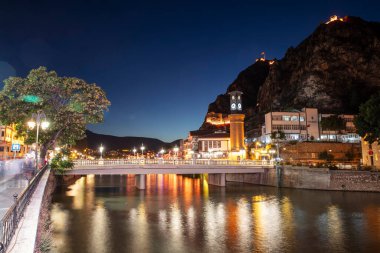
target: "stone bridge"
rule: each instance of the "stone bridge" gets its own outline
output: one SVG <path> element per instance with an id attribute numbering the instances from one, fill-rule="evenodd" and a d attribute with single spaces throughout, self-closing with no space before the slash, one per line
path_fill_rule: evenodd
<path id="1" fill-rule="evenodd" d="M 135 186 L 140 189 L 145 189 L 146 179 L 146 174 L 208 174 L 208 180 L 209 184 L 221 186 L 225 186 L 226 179 L 226 174 L 247 173 L 263 173 L 265 168 L 273 167 L 273 164 L 269 161 L 260 161 L 244 160 L 240 161 L 232 160 L 206 160 L 202 159 L 184 160 L 143 159 L 122 159 L 118 160 L 76 160 L 74 169 L 66 173 L 69 175 L 84 175 L 93 174 L 97 175 L 132 174 L 136 175 Z"/>

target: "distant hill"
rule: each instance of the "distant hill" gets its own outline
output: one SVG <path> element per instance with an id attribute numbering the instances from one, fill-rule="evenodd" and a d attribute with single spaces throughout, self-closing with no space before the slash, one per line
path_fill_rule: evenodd
<path id="1" fill-rule="evenodd" d="M 330 113 L 357 113 L 360 105 L 368 99 L 370 95 L 380 90 L 380 22 L 369 22 L 357 17 L 348 16 L 332 22 L 319 24 L 315 31 L 297 46 L 288 48 L 284 58 L 272 60 L 260 59 L 239 74 L 235 81 L 228 87 L 226 93 L 218 96 L 215 101 L 210 104 L 207 112 L 223 113 L 225 115 L 229 113 L 229 103 L 228 92 L 232 90 L 239 90 L 243 92 L 243 112 L 246 116 L 245 122 L 246 130 L 249 131 L 260 127 L 265 113 L 274 110 L 298 110 L 304 107 L 317 107 L 321 112 Z M 207 129 L 216 127 L 204 121 L 200 129 Z"/>
<path id="2" fill-rule="evenodd" d="M 175 145 L 179 146 L 179 140 L 174 141 L 170 143 L 164 142 L 158 139 L 153 138 L 139 137 L 120 137 L 109 135 L 99 134 L 86 130 L 86 138 L 85 138 L 77 142 L 76 148 L 81 149 L 88 148 L 92 149 L 97 150 L 101 144 L 105 147 L 107 151 L 115 150 L 132 149 L 135 147 L 139 149 L 143 143 L 147 150 L 152 151 L 158 151 L 162 148 L 167 149 L 173 148 Z"/>

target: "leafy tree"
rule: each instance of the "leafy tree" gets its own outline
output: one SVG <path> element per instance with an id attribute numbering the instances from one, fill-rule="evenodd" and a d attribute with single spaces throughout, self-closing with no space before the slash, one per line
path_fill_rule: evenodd
<path id="1" fill-rule="evenodd" d="M 270 136 L 272 140 L 276 143 L 276 150 L 277 156 L 279 159 L 280 155 L 280 149 L 279 151 L 280 146 L 279 142 L 282 140 L 285 140 L 286 137 L 284 132 L 280 130 L 272 132 Z M 279 162 L 278 160 L 277 162 Z"/>
<path id="2" fill-rule="evenodd" d="M 324 117 L 321 120 L 321 126 L 323 130 L 332 131 L 336 131 L 338 132 L 345 129 L 345 122 L 342 118 L 337 115 L 330 115 L 332 116 Z M 337 142 L 337 138 L 336 136 L 336 140 Z"/>
<path id="3" fill-rule="evenodd" d="M 272 140 L 281 141 L 279 140 L 284 140 L 286 137 L 284 132 L 280 130 L 272 132 L 270 136 Z"/>
<path id="4" fill-rule="evenodd" d="M 57 153 L 51 161 L 50 166 L 55 172 L 61 175 L 62 175 L 68 170 L 73 168 L 74 166 L 74 164 L 70 157 L 70 153 L 69 149 L 65 148 L 64 148 L 60 151 L 62 152 Z"/>
<path id="5" fill-rule="evenodd" d="M 357 132 L 363 139 L 369 143 L 369 149 L 372 149 L 372 143 L 379 140 L 380 136 L 380 92 L 371 97 L 370 99 L 360 106 L 359 110 L 359 114 L 355 117 L 354 122 Z M 373 156 L 371 156 L 371 167 L 374 163 Z"/>
<path id="6" fill-rule="evenodd" d="M 103 122 L 104 111 L 108 110 L 110 103 L 102 89 L 95 84 L 89 84 L 81 79 L 73 77 L 59 77 L 55 71 L 49 71 L 44 67 L 40 67 L 32 70 L 25 78 L 17 77 L 10 77 L 4 81 L 4 86 L 0 93 L 0 109 L 1 121 L 5 124 L 16 123 L 18 134 L 27 137 L 26 143 L 30 144 L 35 142 L 36 131 L 28 131 L 26 124 L 33 114 L 39 110 L 43 110 L 50 124 L 49 128 L 45 131 L 40 131 L 39 141 L 41 149 L 40 155 L 41 158 L 45 157 L 46 151 L 58 144 L 74 144 L 76 140 L 83 138 L 85 134 L 86 124 Z"/>

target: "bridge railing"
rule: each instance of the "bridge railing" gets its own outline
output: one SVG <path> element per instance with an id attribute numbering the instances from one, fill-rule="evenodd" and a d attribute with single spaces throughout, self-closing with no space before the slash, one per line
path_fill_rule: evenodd
<path id="1" fill-rule="evenodd" d="M 248 166 L 252 165 L 261 166 L 272 166 L 274 161 L 262 160 L 233 160 L 211 159 L 186 159 L 188 160 L 176 159 L 165 160 L 163 159 L 103 159 L 99 160 L 74 160 L 75 167 L 95 166 L 96 167 L 118 165 L 134 165 L 138 166 L 145 165 L 201 165 L 199 166 L 206 165 L 229 166 Z"/>
<path id="2" fill-rule="evenodd" d="M 47 165 L 40 170 L 36 174 L 27 187 L 19 196 L 15 195 L 15 202 L 9 209 L 2 219 L 0 221 L 0 253 L 6 252 L 6 250 L 17 228 L 18 224 L 24 213 L 26 207 L 29 203 L 32 196 L 43 174 L 47 170 Z"/>

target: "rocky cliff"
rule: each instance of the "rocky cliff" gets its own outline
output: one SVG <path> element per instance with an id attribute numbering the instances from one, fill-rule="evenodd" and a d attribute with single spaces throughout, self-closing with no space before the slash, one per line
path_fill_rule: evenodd
<path id="1" fill-rule="evenodd" d="M 219 95 L 215 101 L 209 105 L 208 112 L 215 112 L 228 113 L 228 91 L 236 89 L 244 91 L 243 103 L 247 120 L 246 127 L 248 131 L 260 124 L 263 114 L 271 110 L 300 109 L 304 107 L 317 107 L 321 112 L 356 113 L 360 104 L 367 100 L 373 92 L 380 90 L 380 22 L 368 22 L 356 17 L 345 17 L 326 24 L 320 24 L 314 32 L 297 46 L 288 49 L 283 59 L 272 62 L 259 60 L 238 75 L 237 79 L 228 87 L 226 94 Z M 211 127 L 204 123 L 200 129 Z"/>

